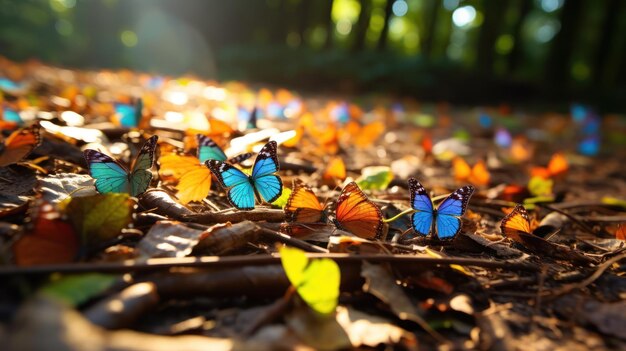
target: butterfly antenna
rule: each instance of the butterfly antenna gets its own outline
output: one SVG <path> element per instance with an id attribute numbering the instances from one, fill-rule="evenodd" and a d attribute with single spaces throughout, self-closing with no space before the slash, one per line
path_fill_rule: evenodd
<path id="1" fill-rule="evenodd" d="M 384 223 L 389 223 L 394 221 L 405 215 L 410 214 L 417 212 L 417 210 L 410 208 L 401 212 L 395 216 L 387 219 L 383 218 L 382 221 Z"/>

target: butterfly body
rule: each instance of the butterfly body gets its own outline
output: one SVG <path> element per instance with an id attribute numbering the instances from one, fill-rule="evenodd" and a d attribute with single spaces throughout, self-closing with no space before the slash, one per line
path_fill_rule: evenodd
<path id="1" fill-rule="evenodd" d="M 434 207 L 429 195 L 421 184 L 414 178 L 409 178 L 409 184 L 411 203 L 412 208 L 417 211 L 411 216 L 411 221 L 414 231 L 420 235 L 425 236 L 431 233 L 441 239 L 453 239 L 461 230 L 461 221 L 460 217 L 464 214 L 470 198 L 474 191 L 473 186 L 466 186 L 458 189 L 440 203 L 437 208 Z"/>
<path id="2" fill-rule="evenodd" d="M 154 154 L 158 137 L 153 136 L 143 144 L 131 171 L 114 159 L 107 155 L 98 151 L 89 149 L 84 151 L 84 155 L 88 165 L 90 175 L 96 180 L 95 185 L 99 193 L 127 193 L 133 196 L 139 195 L 146 191 L 152 179 L 152 173 L 150 170 L 154 162 Z"/>
<path id="3" fill-rule="evenodd" d="M 251 175 L 248 175 L 235 167 L 223 161 L 217 160 L 207 160 L 205 164 L 217 178 L 220 183 L 224 188 L 228 189 L 227 194 L 229 201 L 235 208 L 242 210 L 253 210 L 255 205 L 255 200 L 259 199 L 269 203 L 274 202 L 282 193 L 282 182 L 279 176 L 274 174 L 279 170 L 279 166 L 278 159 L 276 155 L 277 145 L 276 141 L 269 141 L 262 149 L 259 153 L 254 163 Z"/>

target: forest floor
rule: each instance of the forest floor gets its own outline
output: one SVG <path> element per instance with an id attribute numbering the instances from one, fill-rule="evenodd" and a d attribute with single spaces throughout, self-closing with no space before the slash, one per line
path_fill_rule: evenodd
<path id="1" fill-rule="evenodd" d="M 626 117 L 614 115 L 601 116 L 586 106 L 574 105 L 568 113 L 526 110 L 521 107 L 461 107 L 380 96 L 337 98 L 330 96 L 300 96 L 288 90 L 251 87 L 244 84 L 208 82 L 189 77 L 175 79 L 123 71 L 86 72 L 2 61 L 0 67 L 0 99 L 3 139 L 0 154 L 0 343 L 10 350 L 173 350 L 379 349 L 584 350 L 626 349 L 626 280 L 624 274 L 626 227 Z M 273 188 L 279 178 L 282 189 Z"/>

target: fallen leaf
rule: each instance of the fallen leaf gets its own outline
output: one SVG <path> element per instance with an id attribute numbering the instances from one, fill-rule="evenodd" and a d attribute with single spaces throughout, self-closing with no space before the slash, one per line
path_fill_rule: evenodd
<path id="1" fill-rule="evenodd" d="M 315 311 L 323 315 L 327 315 L 333 313 L 337 305 L 339 295 L 340 275 L 340 271 L 337 263 L 330 259 L 317 259 L 309 260 L 302 250 L 285 246 L 280 249 L 282 265 L 290 282 L 296 289 L 301 298 Z"/>
<path id="2" fill-rule="evenodd" d="M 94 179 L 88 175 L 65 173 L 59 174 L 51 175 L 39 180 L 39 186 L 43 194 L 43 200 L 50 203 L 58 203 L 70 197 L 88 196 L 97 195 L 97 192 L 94 185 Z"/>
<path id="3" fill-rule="evenodd" d="M 417 323 L 423 327 L 428 326 L 422 317 L 423 312 L 411 301 L 402 289 L 396 282 L 396 280 L 389 271 L 380 265 L 372 264 L 363 260 L 361 272 L 361 275 L 366 281 L 363 287 L 363 291 L 372 294 L 389 306 L 395 315 L 402 320 L 409 320 Z"/>
<path id="4" fill-rule="evenodd" d="M 307 310 L 297 309 L 285 317 L 288 325 L 298 336 L 305 343 L 319 350 L 332 350 L 365 347 L 376 347 L 381 344 L 394 345 L 404 342 L 410 345 L 416 344 L 415 335 L 395 325 L 390 321 L 381 317 L 370 315 L 349 307 L 338 306 L 335 318 L 319 319 Z"/>
<path id="5" fill-rule="evenodd" d="M 169 257 L 184 257 L 190 254 L 194 247 L 198 242 L 203 231 L 190 228 L 176 221 L 161 221 L 153 225 L 146 235 L 142 238 L 136 248 L 138 255 L 142 258 Z"/>
<path id="6" fill-rule="evenodd" d="M 393 179 L 393 175 L 391 171 L 390 167 L 384 166 L 373 166 L 371 167 L 363 167 L 361 176 L 356 180 L 358 186 L 363 190 L 385 190 L 389 184 Z"/>
<path id="7" fill-rule="evenodd" d="M 122 229 L 126 227 L 131 223 L 133 210 L 135 206 L 135 202 L 128 194 L 122 193 L 109 193 L 107 194 L 98 194 L 91 196 L 71 198 L 66 208 L 66 213 L 81 239 L 82 244 L 88 247 L 93 247 L 93 246 L 111 239 L 119 235 Z"/>

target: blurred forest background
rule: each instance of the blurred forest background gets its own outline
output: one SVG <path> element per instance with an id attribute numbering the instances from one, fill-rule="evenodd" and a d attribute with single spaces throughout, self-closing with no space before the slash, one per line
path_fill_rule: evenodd
<path id="1" fill-rule="evenodd" d="M 267 83 L 313 91 L 349 93 L 385 92 L 427 99 L 476 104 L 482 103 L 521 102 L 537 105 L 558 105 L 576 101 L 594 104 L 604 111 L 625 111 L 626 93 L 626 0 L 238 0 L 0 0 L 0 54 L 19 61 L 35 58 L 52 64 L 80 68 L 127 68 L 167 75 L 195 74 L 201 77 Z"/>

